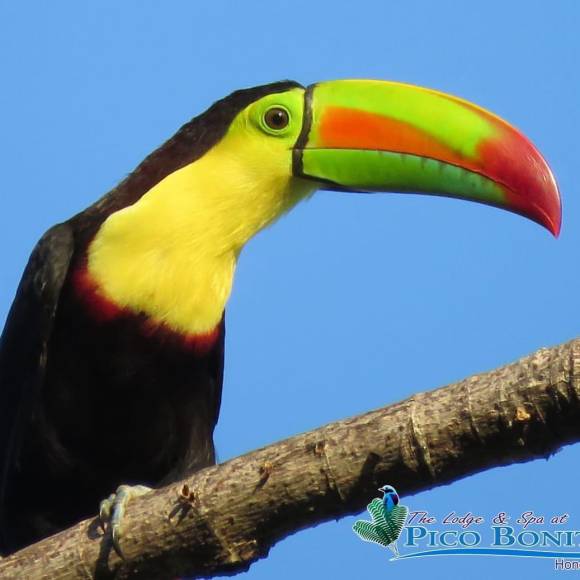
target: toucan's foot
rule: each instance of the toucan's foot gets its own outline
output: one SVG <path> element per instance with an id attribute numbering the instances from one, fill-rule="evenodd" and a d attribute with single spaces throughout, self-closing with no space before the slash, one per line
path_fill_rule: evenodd
<path id="1" fill-rule="evenodd" d="M 101 526 L 105 532 L 109 531 L 113 546 L 117 554 L 122 558 L 124 558 L 120 545 L 122 537 L 122 521 L 128 502 L 133 498 L 138 497 L 152 491 L 152 488 L 142 485 L 131 486 L 127 485 L 122 485 L 117 488 L 116 493 L 111 494 L 109 497 L 101 501 L 99 509 L 99 518 Z"/>

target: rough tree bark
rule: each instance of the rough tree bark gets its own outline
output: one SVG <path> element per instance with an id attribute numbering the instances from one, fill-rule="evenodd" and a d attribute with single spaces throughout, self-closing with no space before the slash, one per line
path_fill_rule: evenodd
<path id="1" fill-rule="evenodd" d="M 203 471 L 187 479 L 132 501 L 126 517 L 123 544 L 126 561 L 119 559 L 92 519 L 88 520 L 0 561 L 0 578 L 53 579 L 92 578 L 168 578 L 233 573 L 247 569 L 253 561 L 266 556 L 270 547 L 288 534 L 320 522 L 361 511 L 381 483 L 393 483 L 404 496 L 449 482 L 488 468 L 549 456 L 562 446 L 580 440 L 580 338 L 561 346 L 542 350 L 509 365 L 430 392 L 421 393 L 399 403 L 302 434 Z"/>

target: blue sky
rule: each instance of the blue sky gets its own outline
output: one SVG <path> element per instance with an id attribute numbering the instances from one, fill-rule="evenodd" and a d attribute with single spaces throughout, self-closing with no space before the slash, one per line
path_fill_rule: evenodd
<path id="1" fill-rule="evenodd" d="M 558 241 L 530 221 L 487 207 L 439 198 L 396 195 L 361 196 L 322 192 L 253 240 L 242 254 L 228 313 L 227 354 L 223 406 L 216 438 L 222 460 L 338 419 L 350 416 L 512 361 L 543 346 L 555 345 L 578 335 L 580 216 L 580 187 L 577 180 L 580 129 L 579 6 L 576 2 L 488 1 L 484 3 L 356 1 L 228 2 L 124 0 L 38 2 L 1 0 L 0 5 L 1 120 L 0 257 L 0 319 L 5 316 L 29 252 L 44 229 L 75 214 L 112 187 L 182 124 L 231 90 L 289 77 L 306 84 L 332 78 L 365 77 L 406 81 L 454 93 L 493 110 L 523 130 L 542 150 L 558 178 L 564 201 L 563 231 Z M 450 578 L 468 575 L 472 580 L 512 574 L 541 579 L 552 574 L 553 561 L 497 559 L 446 558 L 390 563 L 382 551 L 353 537 L 350 517 L 305 531 L 284 540 L 246 574 L 248 579 L 346 578 L 403 573 L 410 577 Z M 568 448 L 548 460 L 493 470 L 404 500 L 406 504 L 441 516 L 454 509 L 488 516 L 495 512 L 570 513 L 571 528 L 580 529 L 580 503 L 577 487 L 580 447 Z"/>

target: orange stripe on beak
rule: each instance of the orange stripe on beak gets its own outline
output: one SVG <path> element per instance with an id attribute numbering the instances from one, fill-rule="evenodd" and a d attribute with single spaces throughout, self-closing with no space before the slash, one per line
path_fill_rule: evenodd
<path id="1" fill-rule="evenodd" d="M 323 114 L 319 129 L 320 142 L 312 145 L 326 148 L 379 150 L 395 152 L 431 158 L 477 171 L 477 166 L 445 145 L 434 140 L 433 136 L 405 122 L 381 115 L 354 109 L 339 107 L 328 107 Z"/>

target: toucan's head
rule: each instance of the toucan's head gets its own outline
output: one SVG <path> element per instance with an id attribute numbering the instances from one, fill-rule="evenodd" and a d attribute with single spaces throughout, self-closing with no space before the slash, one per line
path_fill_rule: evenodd
<path id="1" fill-rule="evenodd" d="M 85 220 L 99 225 L 88 250 L 88 272 L 101 293 L 119 307 L 141 313 L 180 332 L 195 335 L 213 332 L 220 320 L 231 288 L 237 256 L 247 240 L 315 190 L 320 188 L 357 192 L 413 192 L 462 198 L 508 209 L 536 221 L 557 235 L 560 229 L 561 211 L 558 189 L 550 169 L 536 148 L 521 133 L 494 115 L 461 99 L 418 87 L 383 81 L 344 80 L 319 83 L 306 88 L 289 81 L 238 91 L 220 101 L 180 129 L 176 135 L 155 152 L 111 194 L 86 211 L 99 213 L 104 220 Z"/>
<path id="2" fill-rule="evenodd" d="M 246 174 L 245 182 L 270 182 L 269 190 L 279 190 L 280 202 L 275 211 L 281 213 L 310 191 L 320 188 L 356 192 L 414 192 L 460 198 L 496 206 L 521 214 L 544 226 L 555 235 L 559 233 L 561 218 L 561 203 L 556 182 L 546 162 L 531 142 L 516 129 L 492 113 L 459 98 L 416 86 L 376 80 L 340 80 L 314 84 L 305 89 L 295 83 L 281 83 L 248 91 L 265 91 L 236 114 L 220 143 L 221 155 L 237 161 L 237 171 Z M 260 203 L 260 198 L 251 198 L 246 203 Z"/>

